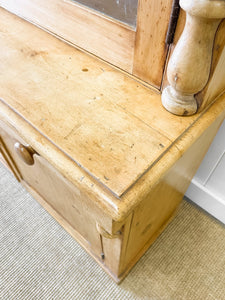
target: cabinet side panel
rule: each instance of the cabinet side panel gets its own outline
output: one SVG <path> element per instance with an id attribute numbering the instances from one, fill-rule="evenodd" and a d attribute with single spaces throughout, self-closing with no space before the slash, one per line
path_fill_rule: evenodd
<path id="1" fill-rule="evenodd" d="M 172 218 L 190 183 L 190 182 L 207 151 L 220 125 L 224 118 L 224 114 L 221 114 L 210 127 L 206 128 L 204 132 L 199 138 L 164 175 L 156 185 L 156 186 L 152 188 L 147 196 L 135 209 L 128 243 L 127 251 L 125 255 L 125 262 L 128 270 L 132 267 L 163 230 Z"/>

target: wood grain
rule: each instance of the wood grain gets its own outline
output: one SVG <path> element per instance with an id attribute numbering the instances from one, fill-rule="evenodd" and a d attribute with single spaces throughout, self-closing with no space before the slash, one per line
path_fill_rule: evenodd
<path id="1" fill-rule="evenodd" d="M 162 79 L 168 48 L 165 43 L 166 34 L 170 17 L 170 12 L 172 5 L 172 0 L 161 1 L 155 0 L 148 1 L 140 0 L 139 3 L 136 29 L 123 24 L 85 7 L 71 1 L 55 0 L 46 1 L 42 0 L 35 0 L 31 1 L 25 0 L 0 0 L 1 6 L 35 24 L 73 44 L 134 75 L 159 89 L 161 85 Z"/>
<path id="2" fill-rule="evenodd" d="M 221 124 L 224 119 L 225 114 L 224 110 L 211 125 L 211 123 L 199 137 L 175 163 L 174 165 L 162 174 L 155 186 L 152 186 L 149 192 L 140 204 L 134 210 L 132 223 L 129 240 L 127 247 L 127 251 L 124 256 L 124 260 L 128 265 L 126 269 L 130 269 L 143 253 L 146 248 L 150 245 L 163 230 L 175 214 L 179 204 L 183 198 L 183 196 L 189 185 L 191 180 L 198 168 Z"/>
<path id="3" fill-rule="evenodd" d="M 225 43 L 224 39 L 225 25 L 224 19 L 219 26 L 218 30 L 217 30 L 214 42 L 212 58 L 211 67 L 208 81 L 206 85 L 203 90 L 196 94 L 195 97 L 199 108 L 199 112 L 203 111 L 210 104 L 225 91 L 225 83 L 224 79 L 225 79 L 224 73 L 225 67 Z M 185 17 L 185 12 L 181 9 L 179 19 L 176 30 L 174 39 L 174 43 L 170 47 L 170 51 L 168 60 L 169 60 L 180 37 L 184 28 L 186 16 Z M 162 89 L 166 87 L 169 83 L 165 74 L 163 81 Z"/>
<path id="4" fill-rule="evenodd" d="M 150 83 L 154 85 L 155 87 L 160 88 L 168 49 L 165 43 L 167 30 L 170 17 L 170 13 L 172 5 L 172 0 L 157 1 L 153 1 L 139 0 L 138 5 L 137 28 L 137 32 L 135 41 L 134 62 L 133 74 L 145 81 Z"/>
<path id="5" fill-rule="evenodd" d="M 136 181 L 135 177 L 128 178 L 127 174 L 137 175 L 136 164 L 130 164 L 126 157 L 125 165 L 121 166 L 121 162 L 128 154 L 120 152 L 123 148 L 125 138 L 133 138 L 135 132 L 139 135 L 143 130 L 143 139 L 135 139 L 135 144 L 138 140 L 136 152 L 140 161 L 139 169 L 142 163 L 146 163 L 145 153 L 151 158 L 147 160 L 148 169 L 142 168 L 142 175 L 153 169 L 157 161 L 173 148 L 175 158 L 177 157 L 176 142 L 186 132 L 201 118 L 201 114 L 186 118 L 174 116 L 164 110 L 160 104 L 160 95 L 105 64 L 95 60 L 65 44 L 37 28 L 2 10 L 0 27 L 1 33 L 1 67 L 5 70 L 2 77 L 1 96 L 16 111 L 25 118 L 54 145 L 64 151 L 70 160 L 74 162 L 77 149 L 74 148 L 74 141 L 78 140 L 82 159 L 86 159 L 89 169 L 91 165 L 96 166 L 96 162 L 89 160 L 91 153 L 95 153 L 102 165 L 97 168 L 102 172 L 102 186 L 94 166 L 92 174 L 82 167 L 79 159 L 77 166 L 85 180 L 90 177 L 102 189 L 108 186 L 108 177 L 104 178 L 103 171 L 111 165 L 123 167 L 125 178 L 119 175 L 116 168 L 110 178 L 114 178 L 115 188 L 112 186 L 112 192 L 116 195 L 118 187 L 132 188 Z M 111 146 L 118 152 L 113 159 L 110 149 L 102 149 L 100 155 L 94 143 L 88 146 L 83 146 L 85 141 L 84 135 L 73 135 L 74 126 L 80 118 L 85 118 L 81 126 L 89 124 L 90 129 L 97 120 L 104 125 L 109 122 L 108 126 L 102 127 L 101 143 L 106 146 L 106 141 L 111 141 Z M 104 195 L 108 202 L 103 204 L 105 209 L 109 208 L 115 219 L 118 213 L 117 208 L 118 203 L 115 196 L 110 199 L 109 192 Z M 111 131 L 115 121 L 122 132 Z M 157 140 L 155 156 L 151 146 Z M 114 119 L 106 117 L 110 112 L 114 112 Z M 93 134 L 95 138 L 99 129 Z M 125 119 L 127 126 L 123 127 Z M 43 148 L 42 153 L 47 156 Z M 20 122 L 17 119 L 17 128 Z M 116 139 L 112 140 L 114 133 Z M 42 147 L 39 142 L 38 148 Z M 89 69 L 85 72 L 81 70 Z M 99 105 L 94 103 L 99 101 Z M 61 117 L 66 115 L 66 119 Z M 124 195 L 128 191 L 124 190 Z M 55 165 L 54 161 L 50 161 Z"/>
<path id="6" fill-rule="evenodd" d="M 89 201 L 87 196 L 82 194 L 80 190 L 73 186 L 43 158 L 38 155 L 34 155 L 34 161 L 33 165 L 29 165 L 20 158 L 14 147 L 15 142 L 19 142 L 21 144 L 26 144 L 26 142 L 9 127 L 5 124 L 0 123 L 1 125 L 1 135 L 15 165 L 20 172 L 22 179 L 44 198 L 46 202 L 54 208 L 75 230 L 81 234 L 83 238 L 91 244 L 91 249 L 100 256 L 101 252 L 101 247 L 99 238 L 99 234 L 95 226 L 96 219 L 98 219 L 94 212 L 90 210 L 91 205 L 87 205 Z"/>
<path id="7" fill-rule="evenodd" d="M 99 257 L 99 252 L 97 255 L 92 249 L 90 244 L 87 240 L 83 238 L 81 234 L 74 229 L 62 216 L 62 215 L 55 210 L 52 206 L 48 204 L 44 198 L 40 196 L 40 194 L 24 181 L 22 181 L 23 186 L 28 190 L 28 191 L 44 208 L 64 229 L 77 241 L 78 241 L 80 245 L 84 248 L 91 257 L 95 259 L 95 260 L 104 270 L 107 273 L 111 276 L 116 283 L 118 283 L 122 280 L 120 278 L 111 272 L 106 264 Z"/>
<path id="8" fill-rule="evenodd" d="M 0 75 L 0 134 L 4 148 L 11 165 L 17 168 L 23 183 L 49 212 L 66 228 L 116 281 L 120 281 L 165 227 L 172 217 L 192 177 L 225 115 L 225 96 L 221 97 L 211 107 L 192 117 L 185 118 L 174 116 L 163 109 L 160 103 L 160 94 L 146 87 L 119 71 L 67 45 L 34 26 L 0 9 L 0 66 L 3 71 Z M 15 141 L 25 145 L 29 144 L 35 151 L 33 165 L 27 165 L 18 156 L 14 149 Z M 99 231 L 95 224 L 99 224 Z"/>
<path id="9" fill-rule="evenodd" d="M 124 222 L 124 220 L 115 224 L 112 224 L 112 219 L 117 219 L 118 214 L 117 207 L 120 202 L 120 200 L 102 186 L 89 175 L 80 167 L 75 164 L 66 154 L 61 151 L 50 141 L 42 136 L 36 129 L 10 108 L 0 101 L 0 133 L 2 130 L 8 135 L 17 137 L 16 140 L 19 138 L 20 141 L 25 143 L 28 138 L 31 146 L 37 150 L 39 155 L 48 162 L 48 163 L 58 174 L 62 174 L 68 181 L 67 183 L 72 185 L 74 190 L 75 186 L 81 194 L 85 194 L 88 199 L 92 199 L 89 204 L 89 209 L 95 216 L 95 221 L 103 226 L 106 231 L 113 235 L 120 229 Z M 15 163 L 7 148 L 7 152 L 11 157 L 10 161 L 15 167 Z M 9 140 L 13 148 L 12 138 L 9 137 Z M 19 162 L 20 166 L 24 169 L 22 162 Z M 22 179 L 22 175 L 20 173 L 20 179 Z"/>
<path id="10" fill-rule="evenodd" d="M 118 196 L 122 194 L 170 145 L 170 140 L 140 120 L 125 111 L 116 104 L 117 99 L 131 97 L 136 98 L 137 84 L 131 80 L 132 84 L 129 88 L 131 94 L 126 92 L 125 76 L 101 63 L 96 66 L 96 61 L 68 46 L 64 45 L 59 41 L 38 29 L 32 26 L 32 31 L 20 31 L 18 24 L 13 29 L 13 33 L 2 36 L 2 54 L 0 58 L 1 66 L 9 72 L 0 75 L 3 86 L 0 88 L 2 98 L 9 99 L 8 103 L 30 120 L 44 135 L 49 137 L 57 145 L 61 144 L 62 150 L 89 173 L 106 186 Z M 26 27 L 30 29 L 30 24 L 21 21 Z M 18 68 L 9 68 L 13 63 Z M 143 144 L 143 148 L 138 147 L 139 143 Z M 42 39 L 36 39 L 41 33 Z M 13 78 L 17 78 L 10 87 Z M 54 43 L 49 43 L 49 37 Z M 61 116 L 66 115 L 66 120 Z M 39 110 L 40 114 L 35 113 Z"/>
<path id="11" fill-rule="evenodd" d="M 154 162 L 156 158 L 166 151 L 185 129 L 192 125 L 197 117 L 185 118 L 173 116 L 162 108 L 160 102 L 160 95 L 137 83 L 125 75 L 61 42 L 35 27 L 7 13 L 1 16 L 1 31 L 6 33 L 1 35 L 2 54 L 0 59 L 1 65 L 7 72 L 2 73 L 1 79 L 4 84 L 1 88 L 1 95 L 20 113 L 31 120 L 34 125 L 57 145 L 62 144 L 62 149 L 97 179 L 118 195 L 124 193 Z M 98 161 L 107 161 L 107 164 L 103 163 L 99 165 Z M 40 115 L 36 115 L 36 110 L 41 111 Z M 83 150 L 84 146 L 88 151 L 88 155 Z M 143 147 L 135 146 L 142 142 Z M 67 116 L 66 120 L 62 118 L 62 114 Z M 10 68 L 14 64 L 18 68 Z M 98 138 L 92 139 L 97 134 Z M 76 147 L 73 146 L 76 139 Z M 12 83 L 12 78 L 16 79 Z M 81 70 L 89 70 L 85 72 Z"/>
<path id="12" fill-rule="evenodd" d="M 219 25 L 221 18 L 225 17 L 225 6 L 223 5 L 223 1 L 213 1 L 213 2 L 206 0 L 199 3 L 194 1 L 185 2 L 181 0 L 180 3 L 181 7 L 186 11 L 186 21 L 184 29 L 176 45 L 172 55 L 169 60 L 167 71 L 167 77 L 170 85 L 164 89 L 162 95 L 162 102 L 164 107 L 173 114 L 180 115 L 190 115 L 195 114 L 198 108 L 195 95 L 204 88 L 208 80 L 210 71 L 215 34 Z"/>
<path id="13" fill-rule="evenodd" d="M 132 71 L 135 33 L 133 28 L 117 22 L 83 6 L 76 5 L 76 3 L 72 1 L 54 0 L 44 1 L 46 0 L 0 0 L 0 6 L 1 6 L 33 23 L 73 44 L 107 61 L 116 66 L 129 72 Z"/>

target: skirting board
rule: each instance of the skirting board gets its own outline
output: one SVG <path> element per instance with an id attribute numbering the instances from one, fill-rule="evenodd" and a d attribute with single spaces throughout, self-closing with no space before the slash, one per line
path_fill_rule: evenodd
<path id="1" fill-rule="evenodd" d="M 225 224 L 225 199 L 224 199 L 218 195 L 212 190 L 204 186 L 200 183 L 194 178 L 193 178 L 189 187 L 185 195 L 188 198 L 206 211 L 220 221 Z"/>

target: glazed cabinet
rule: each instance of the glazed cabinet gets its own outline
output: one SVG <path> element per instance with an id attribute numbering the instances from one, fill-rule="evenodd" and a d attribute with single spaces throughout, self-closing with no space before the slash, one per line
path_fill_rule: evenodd
<path id="1" fill-rule="evenodd" d="M 172 1 L 138 0 L 122 1 L 54 0 L 48 1 L 0 0 L 0 69 L 0 159 L 33 196 L 88 252 L 116 282 L 120 282 L 172 219 L 188 186 L 225 116 L 225 48 L 225 1 Z"/>

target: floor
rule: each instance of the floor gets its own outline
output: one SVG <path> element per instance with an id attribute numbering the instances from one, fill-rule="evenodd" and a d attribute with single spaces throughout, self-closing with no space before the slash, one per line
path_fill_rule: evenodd
<path id="1" fill-rule="evenodd" d="M 24 189 L 3 166 L 0 166 L 0 283 L 0 300 L 50 299 L 149 299 L 156 300 L 160 299 L 177 300 L 182 299 L 205 300 L 212 299 L 225 300 L 225 227 L 189 201 L 184 200 L 175 218 L 167 228 L 139 261 L 126 278 L 119 286 L 112 281 L 97 264 Z"/>

